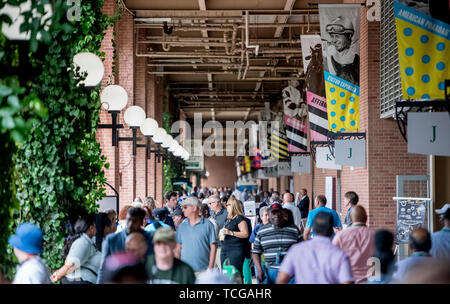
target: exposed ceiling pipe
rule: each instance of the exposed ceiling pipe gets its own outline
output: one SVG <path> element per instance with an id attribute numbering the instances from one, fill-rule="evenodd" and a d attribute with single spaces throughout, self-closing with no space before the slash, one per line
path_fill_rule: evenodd
<path id="1" fill-rule="evenodd" d="M 228 46 L 228 36 L 227 32 L 224 32 L 224 36 L 223 41 L 224 39 L 225 53 L 228 55 L 232 55 L 232 51 L 231 53 Z"/>
<path id="2" fill-rule="evenodd" d="M 242 79 L 244 79 L 245 81 L 246 77 L 249 67 L 250 63 L 249 62 L 249 53 L 250 52 L 246 51 L 246 61 L 247 59 L 246 67 L 244 71 Z"/>
<path id="3" fill-rule="evenodd" d="M 241 44 L 241 59 L 240 66 L 238 74 L 238 78 L 236 79 L 240 80 L 241 78 L 243 66 L 244 58 L 244 44 Z M 242 38 L 244 35 L 244 29 L 242 29 Z"/>
<path id="4" fill-rule="evenodd" d="M 246 10 L 245 19 L 245 35 L 246 39 L 245 44 L 246 42 L 246 48 L 254 48 L 255 50 L 255 55 L 258 56 L 259 46 L 260 45 L 249 45 L 248 21 L 249 12 L 247 11 Z M 248 59 L 247 62 L 248 64 Z"/>
<path id="5" fill-rule="evenodd" d="M 167 36 L 164 32 L 163 34 L 163 38 L 162 36 L 163 41 L 162 45 L 162 49 L 167 52 L 170 51 L 170 45 L 169 45 L 165 43 L 166 39 L 166 35 Z"/>

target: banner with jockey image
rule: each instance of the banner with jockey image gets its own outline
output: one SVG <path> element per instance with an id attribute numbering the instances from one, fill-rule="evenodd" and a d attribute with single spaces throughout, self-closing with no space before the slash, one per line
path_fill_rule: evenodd
<path id="1" fill-rule="evenodd" d="M 444 99 L 445 79 L 450 79 L 449 59 L 450 57 L 450 25 L 396 1 L 394 3 L 394 11 L 396 26 L 399 60 L 403 99 Z"/>
<path id="2" fill-rule="evenodd" d="M 285 128 L 286 134 L 288 141 L 288 152 L 307 152 L 307 137 L 306 114 L 306 105 L 302 98 L 301 93 L 297 88 L 300 83 L 296 80 L 290 80 L 288 87 L 284 88 L 282 92 L 283 96 L 283 104 Z"/>
<path id="3" fill-rule="evenodd" d="M 319 5 L 319 12 L 323 58 L 326 101 L 327 107 L 328 129 L 332 131 L 359 131 L 359 110 L 360 50 L 359 42 L 360 32 L 360 18 L 361 4 L 338 4 L 336 5 Z"/>
<path id="4" fill-rule="evenodd" d="M 328 126 L 327 111 L 325 93 L 325 89 L 323 68 L 322 45 L 321 37 L 318 35 L 301 35 L 301 42 L 303 61 L 303 65 L 305 73 L 305 85 L 310 131 L 310 141 L 327 141 Z"/>

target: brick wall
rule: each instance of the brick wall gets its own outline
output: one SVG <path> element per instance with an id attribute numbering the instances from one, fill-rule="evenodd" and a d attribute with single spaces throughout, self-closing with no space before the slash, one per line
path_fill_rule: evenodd
<path id="1" fill-rule="evenodd" d="M 201 180 L 202 187 L 213 187 L 228 186 L 233 187 L 235 182 L 237 179 L 237 173 L 235 169 L 235 161 L 234 157 L 220 156 L 215 156 L 211 157 L 205 157 L 204 160 L 205 170 L 209 172 L 209 177 Z"/>
<path id="2" fill-rule="evenodd" d="M 135 60 L 136 65 L 135 68 L 134 91 L 135 93 L 135 105 L 142 107 L 146 111 L 147 117 L 149 117 L 148 108 L 146 100 L 146 85 L 147 57 L 136 57 Z M 147 195 L 147 169 L 146 148 L 138 148 L 136 157 L 135 166 L 136 177 L 135 178 L 135 184 L 136 192 L 135 196 L 141 197 L 143 200 Z M 140 144 L 146 144 L 146 139 L 139 130 L 138 132 L 138 136 L 144 139 L 138 143 Z M 142 39 L 145 37 L 145 33 L 142 29 L 139 33 Z"/>
<path id="3" fill-rule="evenodd" d="M 126 90 L 128 95 L 128 103 L 125 109 L 119 114 L 119 122 L 124 124 L 124 129 L 119 130 L 119 137 L 132 137 L 132 130 L 124 123 L 123 116 L 126 109 L 134 104 L 134 71 L 135 67 L 134 54 L 134 25 L 133 18 L 130 14 L 125 12 L 117 23 L 116 28 L 117 35 L 116 38 L 118 58 L 118 84 Z M 135 160 L 132 154 L 132 143 L 128 141 L 119 142 L 119 173 L 121 177 L 121 184 L 119 188 L 121 206 L 132 202 L 135 197 L 135 171 L 134 173 Z"/>
<path id="4" fill-rule="evenodd" d="M 105 176 L 107 180 L 114 188 L 118 189 L 119 185 L 118 174 L 118 167 L 116 161 L 116 148 L 112 146 L 112 137 L 111 130 L 107 129 L 98 129 L 96 133 L 96 139 L 100 144 L 103 156 L 105 155 L 110 166 L 107 170 L 105 167 Z M 113 50 L 112 41 L 114 28 L 109 26 L 106 31 L 105 36 L 102 42 L 101 51 L 106 53 L 104 63 L 105 72 L 102 80 L 101 87 L 102 89 L 109 84 L 115 84 L 115 78 L 112 72 L 113 56 Z M 111 16 L 114 14 L 115 6 L 114 0 L 106 0 L 102 9 L 102 12 Z M 102 107 L 100 115 L 100 124 L 111 124 L 111 116 Z M 114 195 L 114 192 L 107 186 L 106 195 Z"/>
<path id="5" fill-rule="evenodd" d="M 369 222 L 372 227 L 394 230 L 396 221 L 396 206 L 392 198 L 396 196 L 396 175 L 427 175 L 427 161 L 425 155 L 408 154 L 407 149 L 407 144 L 401 136 L 396 123 L 393 119 L 380 119 L 379 87 L 380 26 L 379 22 L 368 22 L 365 17 L 367 9 L 363 9 L 361 21 L 361 29 L 362 35 L 361 50 L 367 58 L 362 69 L 365 75 L 361 78 L 365 81 L 360 84 L 365 93 L 360 102 L 367 105 L 369 127 L 368 132 L 368 155 L 369 177 Z"/>

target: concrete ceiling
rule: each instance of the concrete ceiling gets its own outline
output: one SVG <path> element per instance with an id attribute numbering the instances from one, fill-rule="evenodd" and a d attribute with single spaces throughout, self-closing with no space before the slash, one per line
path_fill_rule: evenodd
<path id="1" fill-rule="evenodd" d="M 177 103 L 188 119 L 192 119 L 195 112 L 201 112 L 204 120 L 257 120 L 260 112 L 271 95 L 281 96 L 281 90 L 286 86 L 289 79 L 300 79 L 304 76 L 299 35 L 320 33 L 317 3 L 338 3 L 343 1 L 285 0 L 124 0 L 126 7 L 134 13 L 135 19 L 137 56 L 147 57 L 148 73 L 164 77 L 169 89 L 171 102 Z M 254 48 L 246 48 L 246 11 L 248 11 L 248 45 L 259 45 L 258 56 Z M 172 29 L 171 34 L 164 34 L 163 27 L 164 19 Z"/>

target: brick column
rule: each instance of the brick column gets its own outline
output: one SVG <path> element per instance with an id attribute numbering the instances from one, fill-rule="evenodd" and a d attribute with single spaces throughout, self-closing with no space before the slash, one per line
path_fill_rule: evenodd
<path id="1" fill-rule="evenodd" d="M 97 129 L 96 138 L 100 144 L 102 155 L 106 156 L 107 162 L 110 166 L 107 170 L 105 167 L 105 177 L 108 183 L 112 185 L 114 188 L 119 189 L 118 171 L 118 156 L 116 147 L 112 147 L 112 131 L 109 129 Z M 102 91 L 107 85 L 115 83 L 115 78 L 112 71 L 113 61 L 113 55 L 114 49 L 112 43 L 114 28 L 109 26 L 105 34 L 100 51 L 105 53 L 105 59 L 103 63 L 105 70 L 101 85 Z M 115 10 L 115 0 L 105 0 L 102 9 L 102 13 L 112 16 Z M 111 115 L 101 107 L 100 120 L 100 124 L 111 124 Z M 114 195 L 114 193 L 110 187 L 106 186 L 106 195 Z"/>
<path id="2" fill-rule="evenodd" d="M 155 118 L 160 126 L 163 127 L 163 106 L 162 102 L 164 88 L 162 79 L 158 77 L 155 77 Z M 162 204 L 164 203 L 163 195 L 163 160 L 161 159 L 160 163 L 156 162 L 155 175 L 154 174 L 155 182 L 155 194 L 156 200 Z"/>
<path id="3" fill-rule="evenodd" d="M 121 18 L 116 24 L 117 34 L 116 38 L 117 44 L 117 51 L 119 59 L 118 69 L 119 73 L 118 78 L 118 84 L 122 86 L 127 92 L 128 96 L 128 103 L 125 109 L 119 114 L 119 123 L 124 123 L 124 129 L 119 130 L 119 136 L 124 137 L 132 137 L 131 129 L 126 125 L 123 119 L 123 115 L 126 109 L 134 104 L 134 71 L 135 67 L 134 54 L 134 23 L 133 18 L 128 12 L 123 12 Z M 135 171 L 134 173 L 135 160 L 132 154 L 132 143 L 128 141 L 124 142 L 119 142 L 119 173 L 121 176 L 121 184 L 119 188 L 121 206 L 133 202 L 135 195 Z"/>
<path id="4" fill-rule="evenodd" d="M 135 96 L 135 105 L 139 106 L 146 111 L 147 117 L 151 117 L 147 104 L 146 95 L 147 91 L 146 88 L 147 80 L 146 82 L 147 66 L 147 57 L 136 57 L 135 60 L 136 65 L 135 68 L 135 78 L 134 80 L 135 84 L 134 88 Z M 146 148 L 138 148 L 137 151 L 135 167 L 135 178 L 136 192 L 135 196 L 140 197 L 144 200 L 148 193 L 147 182 L 147 171 Z M 139 144 L 145 144 L 147 139 L 145 137 L 139 130 L 137 135 L 143 139 Z M 139 33 L 141 38 L 145 38 L 145 33 L 142 29 Z"/>
<path id="5" fill-rule="evenodd" d="M 392 198 L 396 196 L 396 175 L 427 175 L 427 159 L 425 155 L 409 154 L 407 150 L 407 144 L 401 136 L 396 123 L 394 119 L 380 119 L 379 81 L 380 77 L 379 59 L 380 55 L 380 22 L 368 22 L 366 16 L 366 9 L 363 9 L 361 17 L 361 52 L 364 56 L 361 61 L 361 91 L 360 105 L 366 114 L 368 121 L 368 154 L 367 158 L 368 167 L 369 213 L 369 223 L 372 228 L 387 228 L 394 232 L 396 220 L 396 205 Z"/>

